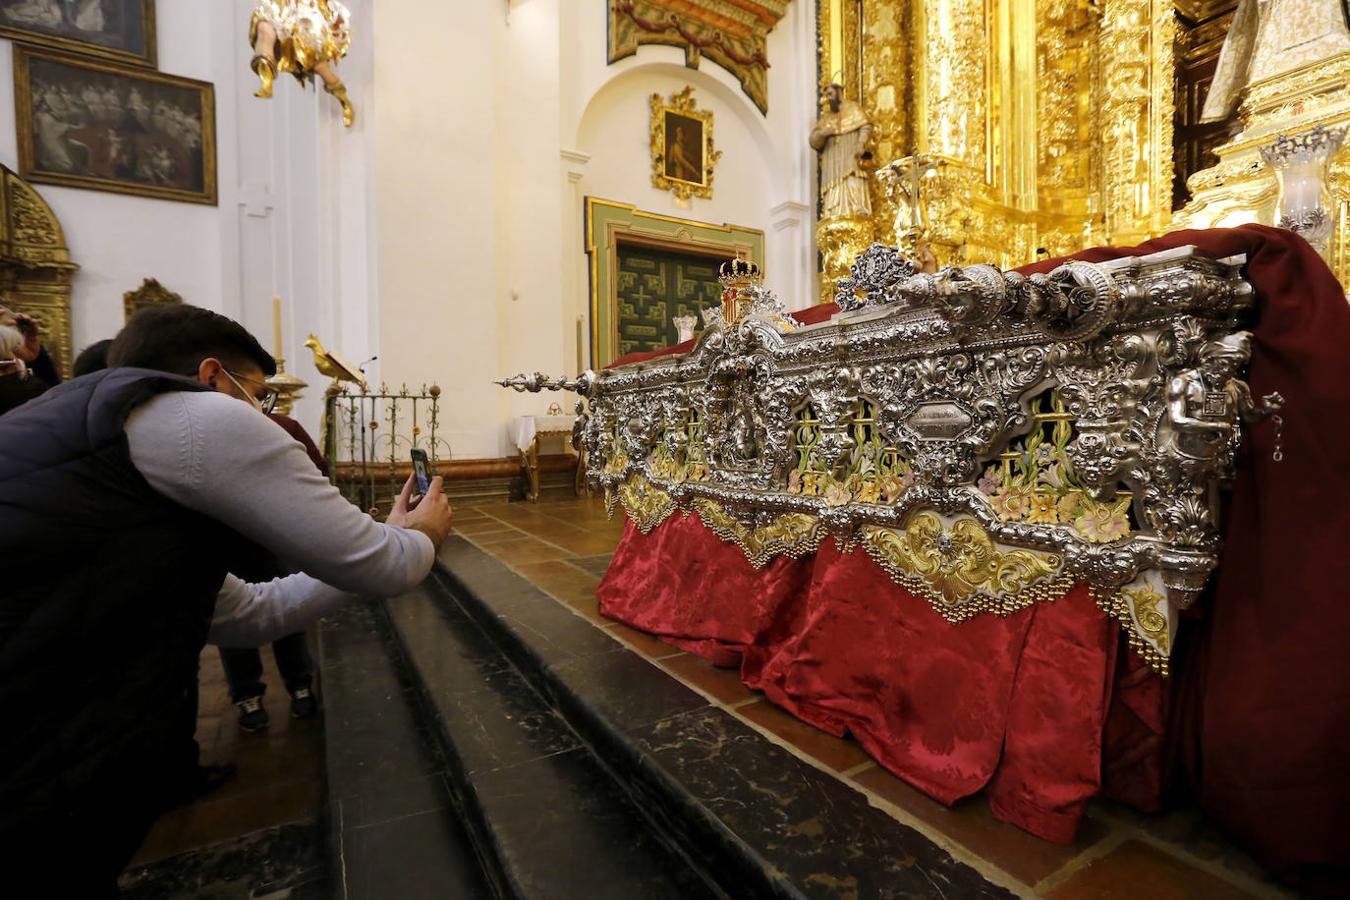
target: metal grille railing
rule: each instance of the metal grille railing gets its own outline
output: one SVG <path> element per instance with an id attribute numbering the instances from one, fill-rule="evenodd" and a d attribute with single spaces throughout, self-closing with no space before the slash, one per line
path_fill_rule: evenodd
<path id="1" fill-rule="evenodd" d="M 346 385 L 335 383 L 326 393 L 323 429 L 325 454 L 332 481 L 350 501 L 378 516 L 386 513 L 411 472 L 410 451 L 416 447 L 425 451 L 434 467 L 452 458 L 449 442 L 440 434 L 439 385 L 431 385 L 412 392 L 405 383 L 396 392 L 383 384 L 373 393 L 366 390 L 354 391 Z"/>

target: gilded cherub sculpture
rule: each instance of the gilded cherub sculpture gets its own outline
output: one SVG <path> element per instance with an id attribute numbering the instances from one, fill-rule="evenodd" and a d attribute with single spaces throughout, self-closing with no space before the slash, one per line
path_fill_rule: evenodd
<path id="1" fill-rule="evenodd" d="M 316 74 L 323 81 L 325 91 L 335 97 L 342 106 L 344 125 L 352 127 L 355 115 L 345 85 L 335 71 L 335 64 L 346 55 L 350 46 L 349 11 L 339 0 L 258 0 L 250 22 L 249 39 L 255 54 L 250 65 L 262 84 L 254 96 L 266 99 L 272 96 L 274 80 L 278 72 L 291 73 L 302 85 L 311 82 Z"/>

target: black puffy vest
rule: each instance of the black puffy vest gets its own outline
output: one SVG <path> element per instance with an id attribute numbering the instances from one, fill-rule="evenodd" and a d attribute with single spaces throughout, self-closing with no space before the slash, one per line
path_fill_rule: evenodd
<path id="1" fill-rule="evenodd" d="M 0 418 L 0 643 L 0 837 L 31 818 L 46 819 L 98 802 L 111 785 L 135 779 L 152 795 L 167 772 L 160 763 L 176 736 L 182 699 L 196 689 L 196 666 L 236 536 L 210 519 L 174 503 L 152 490 L 132 464 L 123 425 L 137 404 L 166 391 L 204 389 L 195 382 L 141 369 L 113 369 L 70 381 Z"/>

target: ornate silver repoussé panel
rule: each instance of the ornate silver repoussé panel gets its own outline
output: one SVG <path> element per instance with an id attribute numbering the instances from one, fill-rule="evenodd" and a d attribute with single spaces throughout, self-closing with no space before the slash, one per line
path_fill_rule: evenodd
<path id="1" fill-rule="evenodd" d="M 845 549 L 862 548 L 893 577 L 953 623 L 977 614 L 1008 614 L 1086 583 L 1104 612 L 1122 622 L 1134 647 L 1164 674 L 1179 610 L 1192 602 L 1218 562 L 1218 488 L 1231 477 L 1243 425 L 1279 408 L 1277 394 L 1255 403 L 1242 377 L 1251 338 L 1241 327 L 1254 300 L 1237 258 L 1214 260 L 1187 248 L 1100 264 L 1070 261 L 1046 275 L 1023 276 L 981 264 L 921 275 L 896 249 L 876 244 L 858 259 L 836 294 L 841 310 L 830 322 L 799 326 L 757 279 L 728 279 L 728 316 L 713 316 L 691 352 L 563 379 L 523 374 L 499 383 L 521 391 L 572 389 L 581 395 L 575 444 L 586 455 L 589 482 L 647 533 L 671 514 L 695 514 L 721 538 L 736 542 L 757 567 L 776 555 L 801 556 L 831 536 Z"/>

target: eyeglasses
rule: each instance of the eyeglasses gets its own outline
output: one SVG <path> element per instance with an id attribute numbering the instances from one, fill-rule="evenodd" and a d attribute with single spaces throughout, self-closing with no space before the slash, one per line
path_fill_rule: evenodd
<path id="1" fill-rule="evenodd" d="M 261 387 L 261 395 L 256 395 L 247 390 L 239 379 L 250 380 L 244 376 L 222 369 L 235 385 L 259 411 L 265 414 L 270 414 L 275 407 L 278 395 L 277 391 L 264 383 Z"/>

